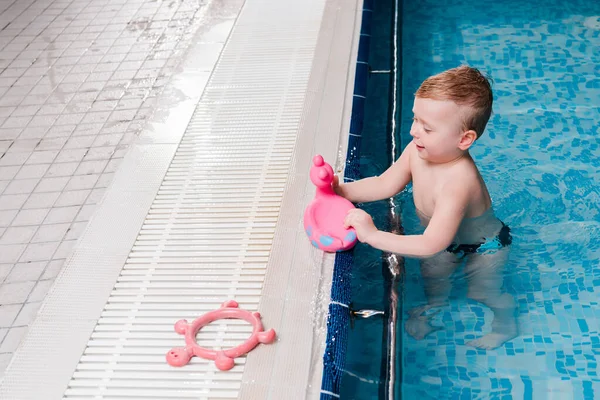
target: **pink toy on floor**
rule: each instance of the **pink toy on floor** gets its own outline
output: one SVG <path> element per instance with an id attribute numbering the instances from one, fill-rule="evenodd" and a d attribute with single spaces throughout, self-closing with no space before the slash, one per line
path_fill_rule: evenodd
<path id="1" fill-rule="evenodd" d="M 172 366 L 180 367 L 185 365 L 190 361 L 192 356 L 198 356 L 207 359 L 214 360 L 218 369 L 223 370 L 228 370 L 234 367 L 234 359 L 249 352 L 260 343 L 271 343 L 275 340 L 276 332 L 272 329 L 265 332 L 261 322 L 259 313 L 239 309 L 237 302 L 231 300 L 224 303 L 219 309 L 209 312 L 194 320 L 191 324 L 186 320 L 180 320 L 175 325 L 175 331 L 180 334 L 185 335 L 186 348 L 174 348 L 166 354 L 166 358 L 168 363 Z M 235 348 L 219 351 L 209 350 L 199 346 L 196 341 L 196 336 L 199 330 L 206 325 L 216 320 L 221 319 L 242 319 L 253 325 L 253 332 L 248 340 Z"/>
<path id="2" fill-rule="evenodd" d="M 352 228 L 348 229 L 344 228 L 344 220 L 348 211 L 355 208 L 351 202 L 335 193 L 332 187 L 334 176 L 333 169 L 319 154 L 313 158 L 313 165 L 310 171 L 310 178 L 317 188 L 315 197 L 307 207 L 304 214 L 304 228 L 312 244 L 316 247 L 327 252 L 333 252 L 347 250 L 353 247 L 357 240 L 356 231 Z"/>

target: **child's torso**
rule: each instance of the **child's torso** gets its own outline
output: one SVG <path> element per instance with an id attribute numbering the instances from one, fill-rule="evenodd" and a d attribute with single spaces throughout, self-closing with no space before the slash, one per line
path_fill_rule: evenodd
<path id="1" fill-rule="evenodd" d="M 463 219 L 454 238 L 453 243 L 458 244 L 465 244 L 469 245 L 483 243 L 487 239 L 491 239 L 496 237 L 502 228 L 503 224 L 495 215 L 492 208 L 488 208 L 482 215 Z M 417 214 L 423 227 L 427 227 L 431 218 L 417 209 Z"/>
<path id="2" fill-rule="evenodd" d="M 469 243 L 498 232 L 502 225 L 500 221 L 495 217 L 491 208 L 491 200 L 486 187 L 471 158 L 467 157 L 451 164 L 432 164 L 420 159 L 416 151 L 410 159 L 414 202 L 422 222 L 426 227 L 435 209 L 436 199 L 443 195 L 442 189 L 445 184 L 451 181 L 467 184 L 470 195 L 464 220 L 457 233 L 456 242 L 461 243 Z"/>

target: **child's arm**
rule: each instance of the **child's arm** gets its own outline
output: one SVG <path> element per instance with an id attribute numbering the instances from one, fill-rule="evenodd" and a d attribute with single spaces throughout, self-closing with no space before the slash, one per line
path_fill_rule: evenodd
<path id="1" fill-rule="evenodd" d="M 356 209 L 349 212 L 345 222 L 346 226 L 351 226 L 355 228 L 359 240 L 368 244 L 378 249 L 411 257 L 430 257 L 448 248 L 454 238 L 464 216 L 468 200 L 468 192 L 462 188 L 456 188 L 449 191 L 442 191 L 443 195 L 437 199 L 434 213 L 428 226 L 422 235 L 411 235 L 403 236 L 377 230 L 370 216 L 362 210 Z"/>
<path id="2" fill-rule="evenodd" d="M 404 189 L 411 179 L 409 156 L 414 144 L 411 142 L 402 153 L 399 159 L 380 176 L 366 178 L 355 182 L 340 184 L 334 183 L 334 189 L 337 194 L 355 203 L 375 201 L 392 197 Z"/>

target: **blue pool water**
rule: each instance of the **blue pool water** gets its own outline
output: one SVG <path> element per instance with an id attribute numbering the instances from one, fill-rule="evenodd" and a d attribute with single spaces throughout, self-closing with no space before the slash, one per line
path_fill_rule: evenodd
<path id="1" fill-rule="evenodd" d="M 497 216 L 512 228 L 513 242 L 503 278 L 505 290 L 515 301 L 520 336 L 491 351 L 466 346 L 466 342 L 489 333 L 493 314 L 487 306 L 466 298 L 466 281 L 460 270 L 453 276 L 453 290 L 449 305 L 438 309 L 430 324 L 441 328 L 418 341 L 406 332 L 407 311 L 426 302 L 418 260 L 406 259 L 404 279 L 399 286 L 401 319 L 398 323 L 396 396 L 408 399 L 600 399 L 600 379 L 596 362 L 600 355 L 600 265 L 600 212 L 599 201 L 600 173 L 600 3 L 594 0 L 529 2 L 521 1 L 467 1 L 404 1 L 401 12 L 401 67 L 398 75 L 401 91 L 400 141 L 404 147 L 408 142 L 413 94 L 425 77 L 465 63 L 487 72 L 494 80 L 494 112 L 484 135 L 471 151 L 487 183 Z M 356 321 L 349 335 L 347 369 L 342 384 L 342 399 L 366 399 L 382 397 L 386 347 L 383 320 L 375 317 Z M 368 132 L 385 132 L 385 118 L 390 117 L 387 94 L 378 96 L 390 83 L 379 76 L 370 78 L 361 166 L 363 176 L 378 174 L 387 166 L 379 137 L 369 143 Z M 384 310 L 388 297 L 380 253 L 358 245 L 353 273 L 353 307 Z M 421 231 L 408 189 L 396 198 L 406 234 Z M 386 226 L 387 202 L 365 205 L 380 227 Z M 386 33 L 374 23 L 374 35 Z M 385 56 L 369 63 L 389 63 Z"/>

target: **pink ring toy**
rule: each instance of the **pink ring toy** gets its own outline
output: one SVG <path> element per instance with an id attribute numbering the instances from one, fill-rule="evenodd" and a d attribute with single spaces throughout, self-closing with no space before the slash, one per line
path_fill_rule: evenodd
<path id="1" fill-rule="evenodd" d="M 261 322 L 259 313 L 239 309 L 237 302 L 231 300 L 226 302 L 217 310 L 209 312 L 196 319 L 191 324 L 186 320 L 180 320 L 175 325 L 175 331 L 180 334 L 185 335 L 186 348 L 174 348 L 167 353 L 166 357 L 167 361 L 171 366 L 180 367 L 186 365 L 194 355 L 200 357 L 207 359 L 214 360 L 216 365 L 219 370 L 230 370 L 234 365 L 234 359 L 248 353 L 260 343 L 271 343 L 275 340 L 276 334 L 273 328 L 265 332 Z M 199 346 L 196 341 L 196 336 L 199 330 L 206 325 L 212 322 L 221 319 L 242 319 L 253 325 L 253 332 L 248 340 L 235 348 L 219 351 L 209 350 Z"/>
<path id="2" fill-rule="evenodd" d="M 319 154 L 313 158 L 313 165 L 310 171 L 310 180 L 317 186 L 315 197 L 307 207 L 304 214 L 304 229 L 314 246 L 326 252 L 336 252 L 350 249 L 356 244 L 357 238 L 354 228 L 348 229 L 344 227 L 344 220 L 349 210 L 356 208 L 350 201 L 338 195 L 333 191 L 332 184 L 334 177 L 333 169 Z"/>

